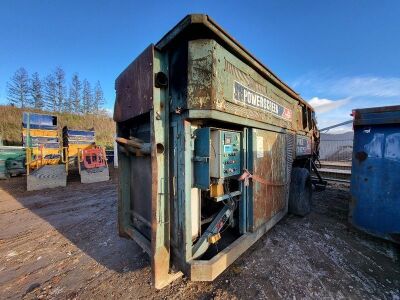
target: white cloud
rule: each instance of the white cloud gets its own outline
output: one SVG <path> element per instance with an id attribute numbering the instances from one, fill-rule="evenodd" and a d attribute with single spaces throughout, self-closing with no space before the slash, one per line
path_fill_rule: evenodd
<path id="1" fill-rule="evenodd" d="M 350 98 L 343 99 L 341 100 L 330 100 L 325 98 L 313 97 L 308 102 L 315 110 L 317 113 L 322 114 L 331 111 L 340 107 L 348 103 L 350 99 Z"/>
<path id="2" fill-rule="evenodd" d="M 324 98 L 314 97 L 307 101 L 315 109 L 317 116 L 318 124 L 318 128 L 321 129 L 341 123 L 345 121 L 351 120 L 350 114 L 351 110 L 349 106 L 350 102 L 350 98 L 335 100 L 328 99 Z M 352 130 L 352 124 L 346 124 L 329 130 L 329 133 L 333 133 L 335 134 L 347 132 Z"/>
<path id="3" fill-rule="evenodd" d="M 313 72 L 303 75 L 292 83 L 294 87 L 304 94 L 313 94 L 322 95 L 326 97 L 349 97 L 353 98 L 358 97 L 378 97 L 383 98 L 400 97 L 400 77 L 383 77 L 362 75 L 358 76 L 347 76 L 338 78 L 330 73 L 324 72 L 318 73 Z"/>
<path id="4" fill-rule="evenodd" d="M 358 97 L 362 96 L 375 97 L 395 97 L 400 96 L 400 78 L 394 77 L 382 77 L 360 76 L 355 77 L 345 77 L 335 82 L 331 82 L 331 91 L 340 91 L 344 94 L 351 96 Z"/>
<path id="5" fill-rule="evenodd" d="M 394 105 L 398 105 L 400 96 L 400 77 L 383 77 L 366 75 L 348 76 L 339 77 L 331 70 L 323 70 L 320 72 L 311 72 L 306 74 L 291 83 L 302 96 L 311 100 L 308 101 L 314 108 L 317 114 L 318 123 L 318 127 L 323 128 L 337 124 L 349 120 L 352 109 L 359 108 Z M 329 130 L 330 133 L 338 133 L 351 130 L 351 124 Z"/>

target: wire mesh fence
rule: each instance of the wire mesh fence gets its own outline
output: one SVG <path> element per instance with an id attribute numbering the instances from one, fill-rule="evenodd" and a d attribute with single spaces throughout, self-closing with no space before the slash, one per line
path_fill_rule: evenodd
<path id="1" fill-rule="evenodd" d="M 353 145 L 353 132 L 348 132 L 341 134 L 333 134 L 321 133 L 320 148 L 320 160 L 323 161 L 351 162 L 352 157 Z"/>
<path id="2" fill-rule="evenodd" d="M 324 179 L 345 182 L 349 182 L 351 174 L 351 166 L 353 147 L 353 131 L 335 134 L 327 133 L 321 133 L 320 146 L 320 163 L 317 165 L 319 173 Z"/>
<path id="3" fill-rule="evenodd" d="M 327 161 L 350 162 L 351 162 L 353 146 L 352 141 L 344 140 L 327 140 L 321 141 L 320 148 L 320 160 Z"/>

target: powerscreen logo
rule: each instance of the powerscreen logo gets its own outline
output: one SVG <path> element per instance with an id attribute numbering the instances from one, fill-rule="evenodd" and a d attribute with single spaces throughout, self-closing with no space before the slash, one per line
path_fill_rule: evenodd
<path id="1" fill-rule="evenodd" d="M 249 106 L 271 113 L 283 119 L 291 121 L 292 119 L 292 110 L 289 109 L 281 105 L 261 94 L 254 91 L 235 81 L 234 84 L 233 96 L 234 100 L 243 104 Z"/>

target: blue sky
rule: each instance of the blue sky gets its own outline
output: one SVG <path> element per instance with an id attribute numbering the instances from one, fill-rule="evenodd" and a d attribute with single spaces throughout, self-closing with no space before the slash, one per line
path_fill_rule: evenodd
<path id="1" fill-rule="evenodd" d="M 114 79 L 148 44 L 156 42 L 173 26 L 188 13 L 207 13 L 251 52 L 268 66 L 286 82 L 315 106 L 321 127 L 347 120 L 352 108 L 400 104 L 400 1 L 218 1 L 212 0 L 182 1 L 57 1 L 51 0 L 33 1 L 1 0 L 0 8 L 0 103 L 6 103 L 6 83 L 17 68 L 24 66 L 30 73 L 37 71 L 43 76 L 59 65 L 65 69 L 69 78 L 75 71 L 92 82 L 100 79 L 107 99 L 106 107 L 112 109 L 114 101 Z"/>

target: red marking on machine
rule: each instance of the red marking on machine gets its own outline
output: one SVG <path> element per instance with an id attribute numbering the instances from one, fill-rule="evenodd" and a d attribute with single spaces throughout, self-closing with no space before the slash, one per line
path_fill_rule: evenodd
<path id="1" fill-rule="evenodd" d="M 82 158 L 84 165 L 85 169 L 90 169 L 102 167 L 106 166 L 106 157 L 104 153 L 104 149 L 102 148 L 97 147 L 95 148 L 87 149 L 83 149 L 82 152 Z"/>

